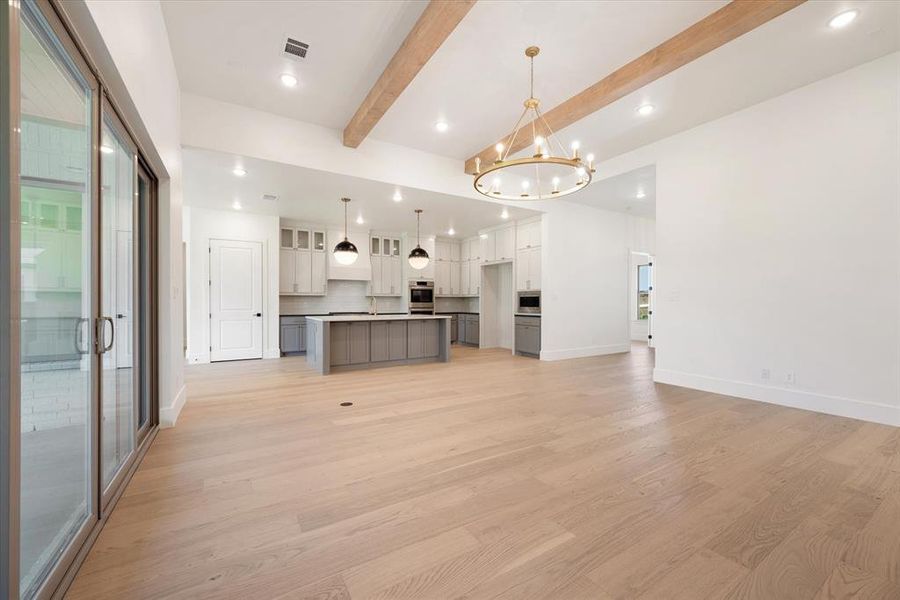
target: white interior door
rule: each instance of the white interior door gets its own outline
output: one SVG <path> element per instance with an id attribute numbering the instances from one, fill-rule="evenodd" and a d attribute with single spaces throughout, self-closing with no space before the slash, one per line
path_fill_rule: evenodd
<path id="1" fill-rule="evenodd" d="M 218 361 L 262 358 L 263 351 L 262 284 L 262 242 L 210 240 L 210 361 Z"/>

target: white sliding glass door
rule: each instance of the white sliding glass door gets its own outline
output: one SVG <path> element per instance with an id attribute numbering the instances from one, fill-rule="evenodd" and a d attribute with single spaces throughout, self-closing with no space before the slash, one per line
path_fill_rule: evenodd
<path id="1" fill-rule="evenodd" d="M 21 112 L 20 185 L 21 214 L 20 223 L 20 325 L 21 429 L 19 571 L 20 597 L 31 597 L 65 551 L 97 516 L 92 457 L 94 400 L 93 378 L 97 362 L 91 344 L 92 310 L 95 300 L 92 288 L 93 185 L 96 175 L 91 146 L 97 86 L 67 51 L 37 9 L 27 2 L 22 9 L 20 26 Z"/>

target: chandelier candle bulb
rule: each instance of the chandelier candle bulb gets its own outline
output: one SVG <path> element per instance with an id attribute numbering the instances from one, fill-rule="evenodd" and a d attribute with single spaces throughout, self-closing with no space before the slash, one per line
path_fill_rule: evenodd
<path id="1" fill-rule="evenodd" d="M 504 146 L 502 143 L 498 143 L 495 147 L 496 150 L 498 154 L 497 161 L 497 162 L 501 162 L 503 157 L 502 158 L 503 149 L 504 151 Z M 480 158 L 476 158 L 476 164 L 480 163 Z"/>
<path id="2" fill-rule="evenodd" d="M 588 163 L 588 167 L 591 172 L 594 172 L 594 158 L 595 160 L 594 154 L 590 153 L 591 154 L 588 154 L 586 158 Z"/>
<path id="3" fill-rule="evenodd" d="M 552 193 L 554 194 L 558 194 L 559 192 L 559 188 L 560 178 L 558 177 L 553 177 L 552 181 L 553 185 L 553 189 Z"/>

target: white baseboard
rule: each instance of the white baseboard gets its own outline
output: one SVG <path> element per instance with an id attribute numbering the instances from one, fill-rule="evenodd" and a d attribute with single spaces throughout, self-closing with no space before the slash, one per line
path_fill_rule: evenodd
<path id="1" fill-rule="evenodd" d="M 542 350 L 540 354 L 540 359 L 547 361 L 563 360 L 620 353 L 626 352 L 630 351 L 630 343 L 624 343 L 600 346 L 592 346 L 559 350 Z"/>
<path id="2" fill-rule="evenodd" d="M 272 349 L 266 349 L 263 355 L 263 359 L 272 359 L 281 357 L 281 353 L 279 348 Z"/>
<path id="3" fill-rule="evenodd" d="M 171 406 L 169 407 L 160 407 L 160 428 L 165 428 L 174 427 L 180 413 L 186 402 L 186 386 L 183 385 L 175 397 Z"/>
<path id="4" fill-rule="evenodd" d="M 857 400 L 842 397 L 825 395 L 788 388 L 761 385 L 657 368 L 652 373 L 655 382 L 668 384 L 736 397 L 860 420 L 900 427 L 900 407 L 890 405 Z"/>

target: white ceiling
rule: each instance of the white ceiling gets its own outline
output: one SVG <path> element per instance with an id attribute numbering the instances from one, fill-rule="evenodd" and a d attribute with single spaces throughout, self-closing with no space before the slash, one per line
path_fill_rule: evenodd
<path id="1" fill-rule="evenodd" d="M 593 152 L 600 160 L 595 177 L 603 176 L 602 159 L 613 157 L 750 106 L 900 49 L 900 2 L 815 1 L 807 2 L 770 22 L 595 113 L 560 132 L 561 138 L 579 140 L 585 152 Z M 860 16 L 844 30 L 832 30 L 826 25 L 830 18 L 848 7 L 860 8 Z M 650 103 L 658 108 L 650 117 L 641 117 L 634 110 L 643 103 Z"/>
<path id="2" fill-rule="evenodd" d="M 594 181 L 587 189 L 566 198 L 567 201 L 601 209 L 630 214 L 635 216 L 654 219 L 656 210 L 656 181 L 655 176 L 656 170 L 655 165 L 649 165 L 619 175 L 598 181 Z M 639 192 L 643 192 L 644 197 L 638 198 Z"/>
<path id="3" fill-rule="evenodd" d="M 724 0 L 593 1 L 553 2 L 479 0 L 375 128 L 371 137 L 463 160 L 507 133 L 517 118 L 528 89 L 528 64 L 522 52 L 530 43 L 542 46 L 536 62 L 536 93 L 547 110 L 725 4 Z M 163 2 L 163 6 L 182 89 L 341 130 L 421 13 L 426 2 L 404 1 L 217 2 L 213 12 L 206 1 Z M 847 69 L 900 48 L 900 1 L 821 0 L 808 2 L 585 119 L 561 133 L 567 139 L 579 138 L 584 148 L 602 158 L 617 155 Z M 279 45 L 286 33 L 311 44 L 308 58 L 299 64 L 280 58 Z M 861 10 L 858 20 L 842 31 L 827 28 L 829 17 L 852 6 Z M 287 67 L 295 68 L 301 84 L 293 90 L 282 87 L 277 76 Z M 649 118 L 639 117 L 633 110 L 644 101 L 654 103 L 658 110 Z M 444 118 L 451 127 L 444 135 L 435 131 L 434 122 Z"/>
<path id="4" fill-rule="evenodd" d="M 343 209 L 339 199 L 346 196 L 352 199 L 349 213 L 350 227 L 392 232 L 415 233 L 415 208 L 422 208 L 422 236 L 444 236 L 451 226 L 456 232 L 456 237 L 466 237 L 476 234 L 481 229 L 505 223 L 501 215 L 504 207 L 498 204 L 410 188 L 399 188 L 390 184 L 258 159 L 246 158 L 208 150 L 184 148 L 184 198 L 187 206 L 231 210 L 235 200 L 239 201 L 243 212 L 273 215 L 312 223 L 339 224 L 343 222 Z M 509 220 L 540 214 L 536 211 L 515 207 L 508 207 Z M 231 171 L 239 164 L 247 171 L 245 177 L 236 177 Z M 262 200 L 263 194 L 276 194 L 278 201 Z M 400 203 L 393 201 L 393 194 L 399 189 L 403 199 Z M 357 226 L 354 221 L 361 214 L 365 225 Z"/>
<path id="5" fill-rule="evenodd" d="M 518 119 L 529 94 L 529 63 L 523 52 L 527 46 L 537 45 L 542 49 L 535 61 L 535 94 L 545 112 L 726 4 L 723 0 L 680 1 L 578 1 L 548 2 L 479 0 L 371 133 L 372 137 L 438 154 L 464 159 L 508 134 Z M 433 125 L 438 118 L 446 119 L 451 128 L 444 135 L 436 132 Z"/>
<path id="6" fill-rule="evenodd" d="M 163 13 L 182 90 L 333 128 L 343 129 L 420 15 L 427 3 L 413 0 L 372 1 L 364 0 L 308 0 L 300 1 L 234 0 L 214 2 L 203 0 L 162 1 Z M 284 57 L 282 51 L 286 35 L 311 45 L 306 58 L 297 61 Z M 283 87 L 278 79 L 283 72 L 290 72 L 299 78 L 298 87 L 291 89 Z"/>

